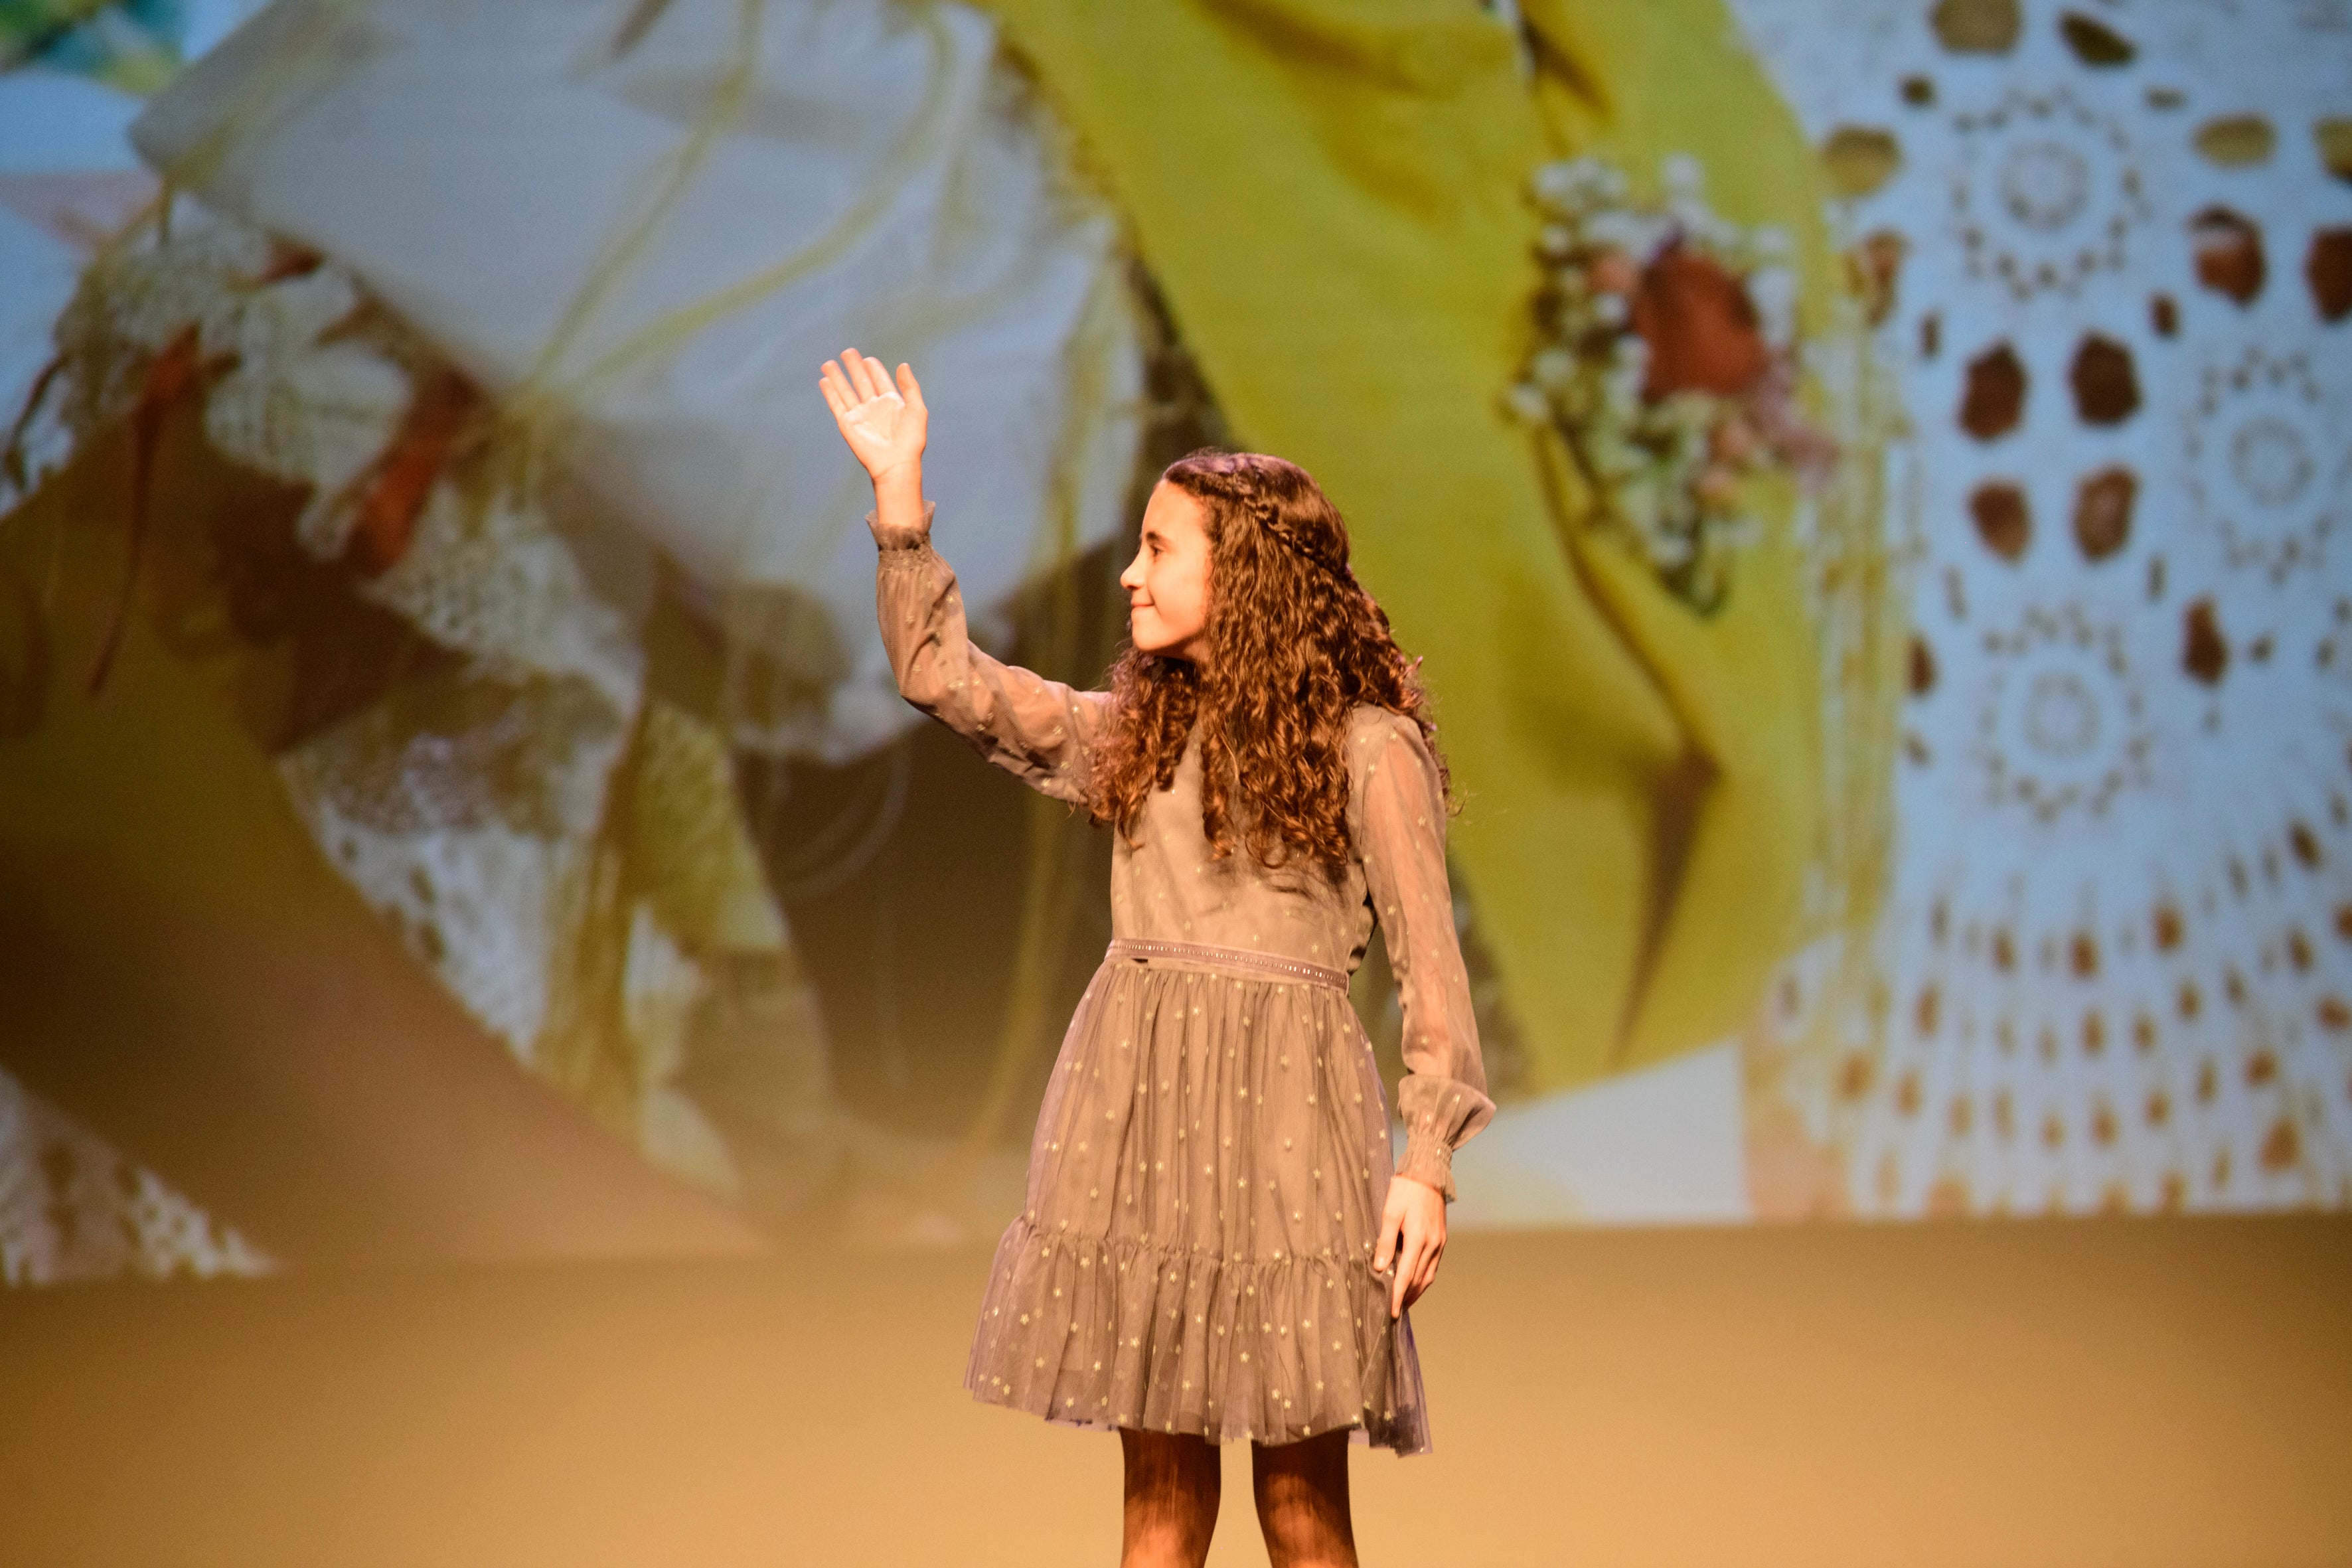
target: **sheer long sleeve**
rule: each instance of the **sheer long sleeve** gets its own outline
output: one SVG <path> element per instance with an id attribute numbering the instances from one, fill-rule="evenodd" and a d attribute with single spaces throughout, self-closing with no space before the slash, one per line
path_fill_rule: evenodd
<path id="1" fill-rule="evenodd" d="M 1445 809 L 1437 765 L 1415 722 L 1401 715 L 1382 712 L 1376 722 L 1359 723 L 1351 742 L 1358 803 L 1358 845 L 1376 919 L 1382 929 L 1402 1014 L 1402 1056 L 1407 1071 L 1397 1091 L 1397 1110 L 1407 1138 L 1396 1173 L 1425 1183 L 1453 1199 L 1452 1153 L 1489 1121 L 1496 1109 L 1488 1097 L 1469 985 L 1454 924 L 1444 854 Z"/>
<path id="2" fill-rule="evenodd" d="M 909 703 L 962 736 L 980 754 L 1047 795 L 1083 805 L 1087 788 L 1087 751 L 1109 700 L 1106 693 L 1083 691 L 995 659 L 971 644 L 955 572 L 930 545 L 926 529 L 877 529 L 877 611 L 880 632 L 899 691 Z"/>

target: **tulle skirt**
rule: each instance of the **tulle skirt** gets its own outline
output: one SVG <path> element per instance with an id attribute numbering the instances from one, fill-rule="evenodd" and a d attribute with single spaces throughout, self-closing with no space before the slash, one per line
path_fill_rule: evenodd
<path id="1" fill-rule="evenodd" d="M 1430 1447 L 1421 1379 L 1408 1318 L 1389 1317 L 1389 1284 L 1371 1271 L 1372 1249 L 1390 1174 L 1387 1113 L 1374 1058 L 1336 970 L 1186 943 L 1116 942 L 1075 1014 L 1048 1086 L 1033 1141 L 1024 1209 L 998 1244 L 965 1378 L 976 1397 L 1061 1422 L 1282 1444 L 1348 1427 L 1362 1441 L 1412 1454 Z"/>

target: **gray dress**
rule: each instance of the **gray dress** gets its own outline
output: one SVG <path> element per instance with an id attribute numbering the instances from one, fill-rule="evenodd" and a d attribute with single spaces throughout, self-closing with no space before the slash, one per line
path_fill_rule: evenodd
<path id="1" fill-rule="evenodd" d="M 1344 988 L 1379 919 L 1400 988 L 1406 1072 L 1397 1100 L 1407 1140 L 1395 1171 L 1453 1194 L 1450 1153 L 1492 1117 L 1445 874 L 1444 808 L 1433 759 L 1412 720 L 1364 706 L 1349 721 L 1351 863 L 1336 878 L 1310 865 L 1270 871 L 1243 852 L 1213 858 L 1202 826 L 1198 748 L 1188 748 L 1171 788 L 1152 795 L 1134 843 L 1115 842 L 1111 888 L 1114 942 L 1071 1020 L 1035 1125 L 1024 1207 L 998 1245 L 965 1377 L 976 1397 L 1061 1421 L 1280 1444 L 1345 1427 L 1402 1454 L 1427 1450 L 1428 1425 L 1409 1321 L 1390 1319 L 1388 1283 L 1371 1272 L 1372 1247 L 1390 1179 L 1388 1116 L 1374 1058 Z M 1089 745 L 1106 721 L 1109 700 L 996 661 L 971 645 L 955 575 L 921 532 L 881 530 L 877 606 L 900 692 L 1035 789 L 1073 804 L 1086 799 Z"/>

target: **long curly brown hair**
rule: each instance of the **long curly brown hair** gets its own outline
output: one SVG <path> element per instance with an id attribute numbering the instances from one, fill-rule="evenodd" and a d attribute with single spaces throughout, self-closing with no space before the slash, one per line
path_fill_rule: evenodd
<path id="1" fill-rule="evenodd" d="M 1386 614 L 1351 574 L 1348 530 L 1338 510 L 1305 469 L 1275 456 L 1202 450 L 1171 463 L 1161 478 L 1202 503 L 1210 548 L 1207 658 L 1202 664 L 1124 649 L 1111 670 L 1112 715 L 1092 750 L 1090 811 L 1131 838 L 1152 790 L 1169 788 L 1197 721 L 1201 752 L 1203 829 L 1217 858 L 1239 846 L 1268 868 L 1303 858 L 1335 872 L 1349 860 L 1349 777 L 1345 751 L 1350 711 L 1367 703 L 1412 718 L 1431 747 L 1450 796 L 1450 784 L 1416 665 L 1396 645 Z"/>

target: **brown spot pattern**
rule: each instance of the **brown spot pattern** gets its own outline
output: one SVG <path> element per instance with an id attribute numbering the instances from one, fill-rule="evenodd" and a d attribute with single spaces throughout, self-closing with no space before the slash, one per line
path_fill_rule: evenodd
<path id="1" fill-rule="evenodd" d="M 2210 596 L 2195 600 L 2184 613 L 2183 669 L 2191 677 L 2209 686 L 2217 685 L 2225 674 L 2228 661 L 2228 648 L 2219 626 L 2217 614 Z"/>
<path id="2" fill-rule="evenodd" d="M 2134 363 L 2126 345 L 2095 332 L 2083 339 L 2071 363 L 2069 379 L 2079 416 L 2086 424 L 2104 426 L 2118 424 L 2137 412 L 2142 404 Z"/>
<path id="3" fill-rule="evenodd" d="M 2266 1136 L 2259 1152 L 2259 1160 L 2263 1169 L 2273 1173 L 2283 1173 L 2294 1168 L 2300 1162 L 2300 1142 L 2296 1128 L 2290 1121 L 2281 1117 Z"/>
<path id="4" fill-rule="evenodd" d="M 1903 161 L 1899 143 L 1892 133 L 1880 128 L 1847 125 L 1836 128 L 1822 145 L 1822 157 L 1832 192 L 1843 198 L 1860 198 L 1880 189 L 1900 170 Z"/>
<path id="5" fill-rule="evenodd" d="M 2072 522 L 2074 541 L 2087 561 L 2102 561 L 2120 551 L 2128 542 L 2133 511 L 2138 490 L 2137 478 L 2126 468 L 2113 465 L 2086 478 L 2078 488 Z"/>
<path id="6" fill-rule="evenodd" d="M 2327 117 L 2317 121 L 2313 127 L 2314 141 L 2324 166 L 2337 178 L 2352 184 L 2352 119 Z"/>
<path id="7" fill-rule="evenodd" d="M 2087 933 L 2078 932 L 2071 938 L 2068 951 L 2070 970 L 2077 979 L 2095 978 L 2099 969 L 2099 952 L 2095 940 Z"/>
<path id="8" fill-rule="evenodd" d="M 1968 364 L 1966 387 L 1958 420 L 1961 427 L 1979 441 L 1990 441 L 2015 428 L 2021 421 L 2029 384 L 2024 367 L 2010 345 L 2003 341 Z"/>
<path id="9" fill-rule="evenodd" d="M 2269 121 L 2257 114 L 2218 117 L 2205 122 L 2196 132 L 2193 143 L 2206 160 L 2222 167 L 2242 167 L 2267 162 L 2273 153 L 2277 138 Z"/>
<path id="10" fill-rule="evenodd" d="M 1930 23 L 1942 47 L 1956 53 L 2005 53 L 2014 47 L 2021 31 L 2022 19 L 2018 0 L 1940 0 L 1930 14 Z"/>
<path id="11" fill-rule="evenodd" d="M 2031 541 L 2031 518 L 2025 495 L 2015 484 L 2005 481 L 1988 481 L 1972 491 L 1969 504 L 1978 534 L 1988 549 L 2004 560 L 2015 562 L 2023 555 Z"/>
<path id="12" fill-rule="evenodd" d="M 2190 220 L 2189 234 L 2198 278 L 2201 285 L 2242 305 L 2250 304 L 2261 292 L 2267 274 L 2261 231 L 2252 221 L 2223 206 L 2206 208 Z"/>
<path id="13" fill-rule="evenodd" d="M 2333 323 L 2352 313 L 2352 226 L 2317 230 L 2314 235 L 2305 263 L 2305 276 L 2315 310 L 2324 321 Z"/>
<path id="14" fill-rule="evenodd" d="M 2079 11 L 2068 11 L 2060 17 L 2060 32 L 2064 42 L 2083 65 L 2095 68 L 2112 68 L 2128 64 L 2137 56 L 2134 45 L 2095 18 Z"/>
<path id="15" fill-rule="evenodd" d="M 1909 641 L 1907 669 L 1907 682 L 1910 694 L 1923 697 L 1934 688 L 1937 679 L 1937 665 L 1931 649 L 1924 638 L 1914 633 Z"/>

